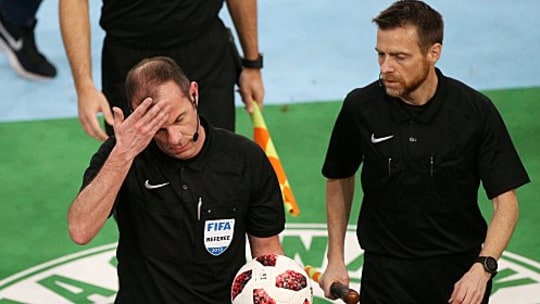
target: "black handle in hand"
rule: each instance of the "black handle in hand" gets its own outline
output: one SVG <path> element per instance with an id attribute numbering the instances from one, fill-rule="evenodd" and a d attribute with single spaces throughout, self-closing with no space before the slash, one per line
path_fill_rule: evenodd
<path id="1" fill-rule="evenodd" d="M 331 286 L 330 289 L 331 293 L 336 297 L 340 298 L 342 300 L 347 304 L 354 304 L 359 303 L 359 295 L 355 290 L 351 289 L 343 284 L 338 282 L 334 282 Z"/>

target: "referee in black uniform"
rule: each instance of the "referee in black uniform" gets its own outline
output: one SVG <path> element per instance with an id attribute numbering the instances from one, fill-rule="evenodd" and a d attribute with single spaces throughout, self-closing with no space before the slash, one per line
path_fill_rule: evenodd
<path id="1" fill-rule="evenodd" d="M 441 55 L 443 35 L 443 21 L 440 14 L 421 1 L 401 0 L 380 13 L 373 21 L 378 25 L 376 50 L 380 67 L 380 79 L 363 88 L 353 90 L 346 98 L 334 126 L 322 172 L 327 179 L 327 210 L 329 233 L 328 266 L 320 280 L 326 294 L 330 298 L 329 287 L 333 281 L 349 282 L 344 257 L 344 236 L 352 204 L 356 172 L 362 163 L 361 178 L 363 197 L 357 228 L 358 241 L 365 252 L 360 294 L 361 304 L 397 304 L 488 303 L 493 278 L 497 272 L 497 262 L 509 242 L 517 221 L 518 203 L 514 190 L 530 180 L 518 156 L 502 118 L 491 101 L 485 96 L 457 80 L 445 76 L 435 65 Z M 480 211 L 477 200 L 480 181 L 495 210 L 488 226 Z"/>
<path id="2" fill-rule="evenodd" d="M 230 286 L 237 271 L 246 261 L 246 233 L 249 241 L 252 256 L 274 253 L 283 254 L 278 235 L 284 228 L 284 209 L 278 180 L 264 152 L 251 140 L 226 130 L 212 127 L 208 121 L 197 114 L 198 86 L 196 82 L 190 82 L 173 60 L 167 57 L 155 57 L 143 61 L 131 70 L 126 81 L 126 92 L 134 112 L 125 120 L 122 110 L 115 107 L 114 136 L 108 139 L 94 156 L 84 175 L 83 187 L 69 209 L 68 215 L 70 236 L 77 244 L 86 244 L 97 234 L 109 216 L 113 214 L 119 228 L 119 241 L 117 250 L 119 289 L 115 303 L 230 303 Z"/>

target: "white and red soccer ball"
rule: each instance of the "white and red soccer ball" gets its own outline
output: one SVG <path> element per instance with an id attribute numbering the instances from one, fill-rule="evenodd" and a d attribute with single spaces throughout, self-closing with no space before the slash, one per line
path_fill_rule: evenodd
<path id="1" fill-rule="evenodd" d="M 313 304 L 313 293 L 311 284 L 311 280 L 301 265 L 292 259 L 283 255 L 272 254 L 261 256 L 247 262 L 237 273 L 231 287 L 231 300 L 232 304 Z"/>

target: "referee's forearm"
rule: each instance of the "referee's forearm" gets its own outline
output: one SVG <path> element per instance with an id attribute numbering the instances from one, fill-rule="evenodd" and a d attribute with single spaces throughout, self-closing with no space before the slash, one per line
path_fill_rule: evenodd
<path id="1" fill-rule="evenodd" d="M 110 214 L 116 200 L 118 193 L 131 166 L 133 159 L 126 158 L 119 154 L 114 148 L 95 178 L 78 194 L 68 211 L 68 224 L 70 237 L 76 243 L 82 245 L 89 243 L 94 238 L 104 225 Z"/>
<path id="2" fill-rule="evenodd" d="M 328 179 L 326 186 L 326 205 L 328 232 L 328 257 L 329 261 L 335 260 L 338 261 L 343 261 L 344 257 L 344 244 L 346 231 L 351 209 L 354 189 L 354 176 L 343 179 Z"/>
<path id="3" fill-rule="evenodd" d="M 499 259 L 509 242 L 513 233 L 517 223 L 519 210 L 517 197 L 514 190 L 510 190 L 494 198 L 493 203 L 494 209 L 491 221 L 489 225 L 486 238 L 480 256 L 492 256 Z"/>

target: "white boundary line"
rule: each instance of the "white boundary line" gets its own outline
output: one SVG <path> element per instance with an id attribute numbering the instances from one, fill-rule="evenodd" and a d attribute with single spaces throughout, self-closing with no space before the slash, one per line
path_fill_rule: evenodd
<path id="1" fill-rule="evenodd" d="M 34 273 L 51 267 L 57 264 L 60 264 L 70 260 L 72 260 L 101 251 L 109 250 L 116 247 L 117 243 L 116 242 L 85 250 L 71 254 L 43 263 L 20 272 L 6 278 L 0 281 L 0 289 L 9 284 L 22 278 L 30 275 Z"/>

